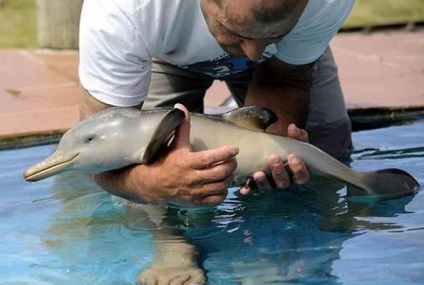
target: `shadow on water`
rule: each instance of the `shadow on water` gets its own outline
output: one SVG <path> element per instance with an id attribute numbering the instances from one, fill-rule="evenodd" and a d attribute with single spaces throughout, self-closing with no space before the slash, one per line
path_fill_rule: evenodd
<path id="1" fill-rule="evenodd" d="M 79 284 L 134 284 L 140 271 L 148 267 L 154 256 L 152 243 L 158 233 L 165 230 L 172 233 L 169 242 L 181 239 L 188 239 L 200 252 L 199 260 L 207 274 L 208 284 L 362 284 L 423 284 L 424 257 L 421 253 L 424 243 L 424 196 L 421 191 L 418 195 L 389 200 L 360 196 L 350 196 L 352 188 L 324 179 L 313 179 L 308 185 L 267 195 L 241 197 L 235 189 L 230 189 L 228 198 L 220 206 L 206 209 L 184 209 L 170 206 L 166 211 L 146 211 L 109 196 L 84 175 L 70 172 L 35 184 L 25 184 L 20 177 L 22 169 L 51 152 L 51 146 L 1 152 L 0 179 L 4 185 L 5 197 L 0 203 L 0 216 L 4 221 L 0 228 L 0 233 L 4 238 L 0 257 L 5 263 L 0 266 L 0 272 L 7 272 L 0 284 L 69 284 L 70 280 Z M 393 167 L 403 168 L 414 174 L 422 185 L 424 181 L 423 143 L 424 121 L 410 125 L 355 133 L 355 149 L 352 166 L 361 170 Z"/>
<path id="2" fill-rule="evenodd" d="M 352 123 L 352 127 L 353 131 L 359 131 L 390 127 L 391 126 L 397 126 L 410 124 L 420 120 L 424 120 L 424 108 L 422 107 L 389 108 L 382 107 L 384 108 L 375 108 L 357 109 L 353 109 L 349 110 L 349 115 L 351 119 Z"/>

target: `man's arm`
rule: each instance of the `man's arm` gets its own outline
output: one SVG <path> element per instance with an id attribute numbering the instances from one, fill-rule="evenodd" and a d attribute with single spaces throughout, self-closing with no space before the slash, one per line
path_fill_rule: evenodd
<path id="1" fill-rule="evenodd" d="M 260 65 L 255 69 L 245 102 L 246 105 L 257 105 L 266 106 L 276 113 L 279 121 L 268 128 L 267 131 L 281 135 L 287 135 L 287 128 L 289 124 L 294 123 L 298 127 L 303 129 L 305 128 L 308 111 L 309 92 L 311 84 L 313 63 L 306 65 L 296 66 L 285 63 L 273 56 L 272 59 Z"/>
<path id="2" fill-rule="evenodd" d="M 189 113 L 183 106 L 178 106 L 186 112 L 186 119 L 180 127 L 178 131 L 168 154 L 151 165 L 139 165 L 93 175 L 93 179 L 103 188 L 112 194 L 137 202 L 145 202 L 156 204 L 173 203 L 183 205 L 215 205 L 220 203 L 226 198 L 228 185 L 232 182 L 232 174 L 237 166 L 235 158 L 239 150 L 233 146 L 227 146 L 212 150 L 197 152 L 191 152 L 189 136 L 190 130 Z M 95 99 L 85 90 L 81 90 L 79 103 L 81 120 L 92 114 L 111 107 Z"/>
<path id="3" fill-rule="evenodd" d="M 313 63 L 306 65 L 297 66 L 286 64 L 275 57 L 265 63 L 260 65 L 255 69 L 245 102 L 246 105 L 258 105 L 267 107 L 275 112 L 279 120 L 268 128 L 267 132 L 288 136 L 292 138 L 304 141 L 308 141 L 308 135 L 304 130 L 306 123 L 308 111 L 308 101 L 312 70 Z M 272 155 L 269 159 L 269 166 L 273 177 L 277 186 L 283 188 L 290 186 L 290 180 L 289 175 L 284 167 L 284 163 L 278 155 Z M 293 179 L 295 183 L 302 184 L 306 182 L 309 178 L 309 173 L 305 165 L 298 155 L 293 153 L 288 155 L 288 165 L 293 173 Z M 271 187 L 263 172 L 258 172 L 254 174 L 254 178 L 261 191 L 268 191 Z M 251 191 L 248 187 L 243 187 L 241 192 L 247 195 Z"/>

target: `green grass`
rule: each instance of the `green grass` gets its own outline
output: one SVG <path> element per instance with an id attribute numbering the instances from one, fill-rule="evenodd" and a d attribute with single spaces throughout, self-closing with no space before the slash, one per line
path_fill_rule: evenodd
<path id="1" fill-rule="evenodd" d="M 346 27 L 357 27 L 372 26 L 390 24 L 407 23 L 411 21 L 424 21 L 424 0 L 356 0 L 355 5 L 351 14 L 344 25 Z"/>
<path id="2" fill-rule="evenodd" d="M 0 48 L 37 48 L 36 23 L 36 0 L 3 0 L 0 9 Z"/>
<path id="3" fill-rule="evenodd" d="M 410 21 L 424 21 L 424 0 L 357 0 L 352 13 L 345 24 L 345 27 L 363 27 L 388 24 L 393 23 L 406 23 Z M 37 48 L 36 5 L 36 0 L 4 0 L 0 9 L 0 48 Z"/>

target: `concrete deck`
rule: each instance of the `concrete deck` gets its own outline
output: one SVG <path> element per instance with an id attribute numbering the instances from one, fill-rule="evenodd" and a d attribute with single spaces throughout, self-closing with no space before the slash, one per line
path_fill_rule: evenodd
<path id="1" fill-rule="evenodd" d="M 424 29 L 415 32 L 395 31 L 369 34 L 357 33 L 342 33 L 337 35 L 331 44 L 336 58 L 349 112 L 353 115 L 368 110 L 387 110 L 392 113 L 408 111 L 424 111 Z M 67 129 L 78 121 L 77 97 L 78 79 L 77 73 L 78 55 L 76 51 L 24 50 L 0 50 L 0 142 L 40 135 L 59 133 Z M 219 107 L 230 94 L 222 82 L 217 81 L 208 92 L 205 101 L 207 107 L 214 108 Z"/>

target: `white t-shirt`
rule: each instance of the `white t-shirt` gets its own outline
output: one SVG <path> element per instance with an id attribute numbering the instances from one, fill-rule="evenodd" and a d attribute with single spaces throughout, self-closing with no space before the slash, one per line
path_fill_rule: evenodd
<path id="1" fill-rule="evenodd" d="M 354 0 L 310 0 L 296 25 L 290 33 L 286 35 L 280 43 L 268 46 L 259 61 L 252 61 L 246 58 L 231 58 L 218 44 L 209 31 L 201 11 L 199 0 L 84 0 L 80 26 L 80 55 L 79 75 L 82 86 L 89 91 L 92 96 L 105 103 L 117 106 L 133 106 L 141 103 L 147 96 L 151 73 L 150 72 L 152 58 L 159 58 L 172 64 L 217 78 L 235 73 L 255 65 L 275 55 L 284 62 L 297 65 L 313 62 L 323 53 L 331 39 L 341 26 L 351 10 Z"/>

